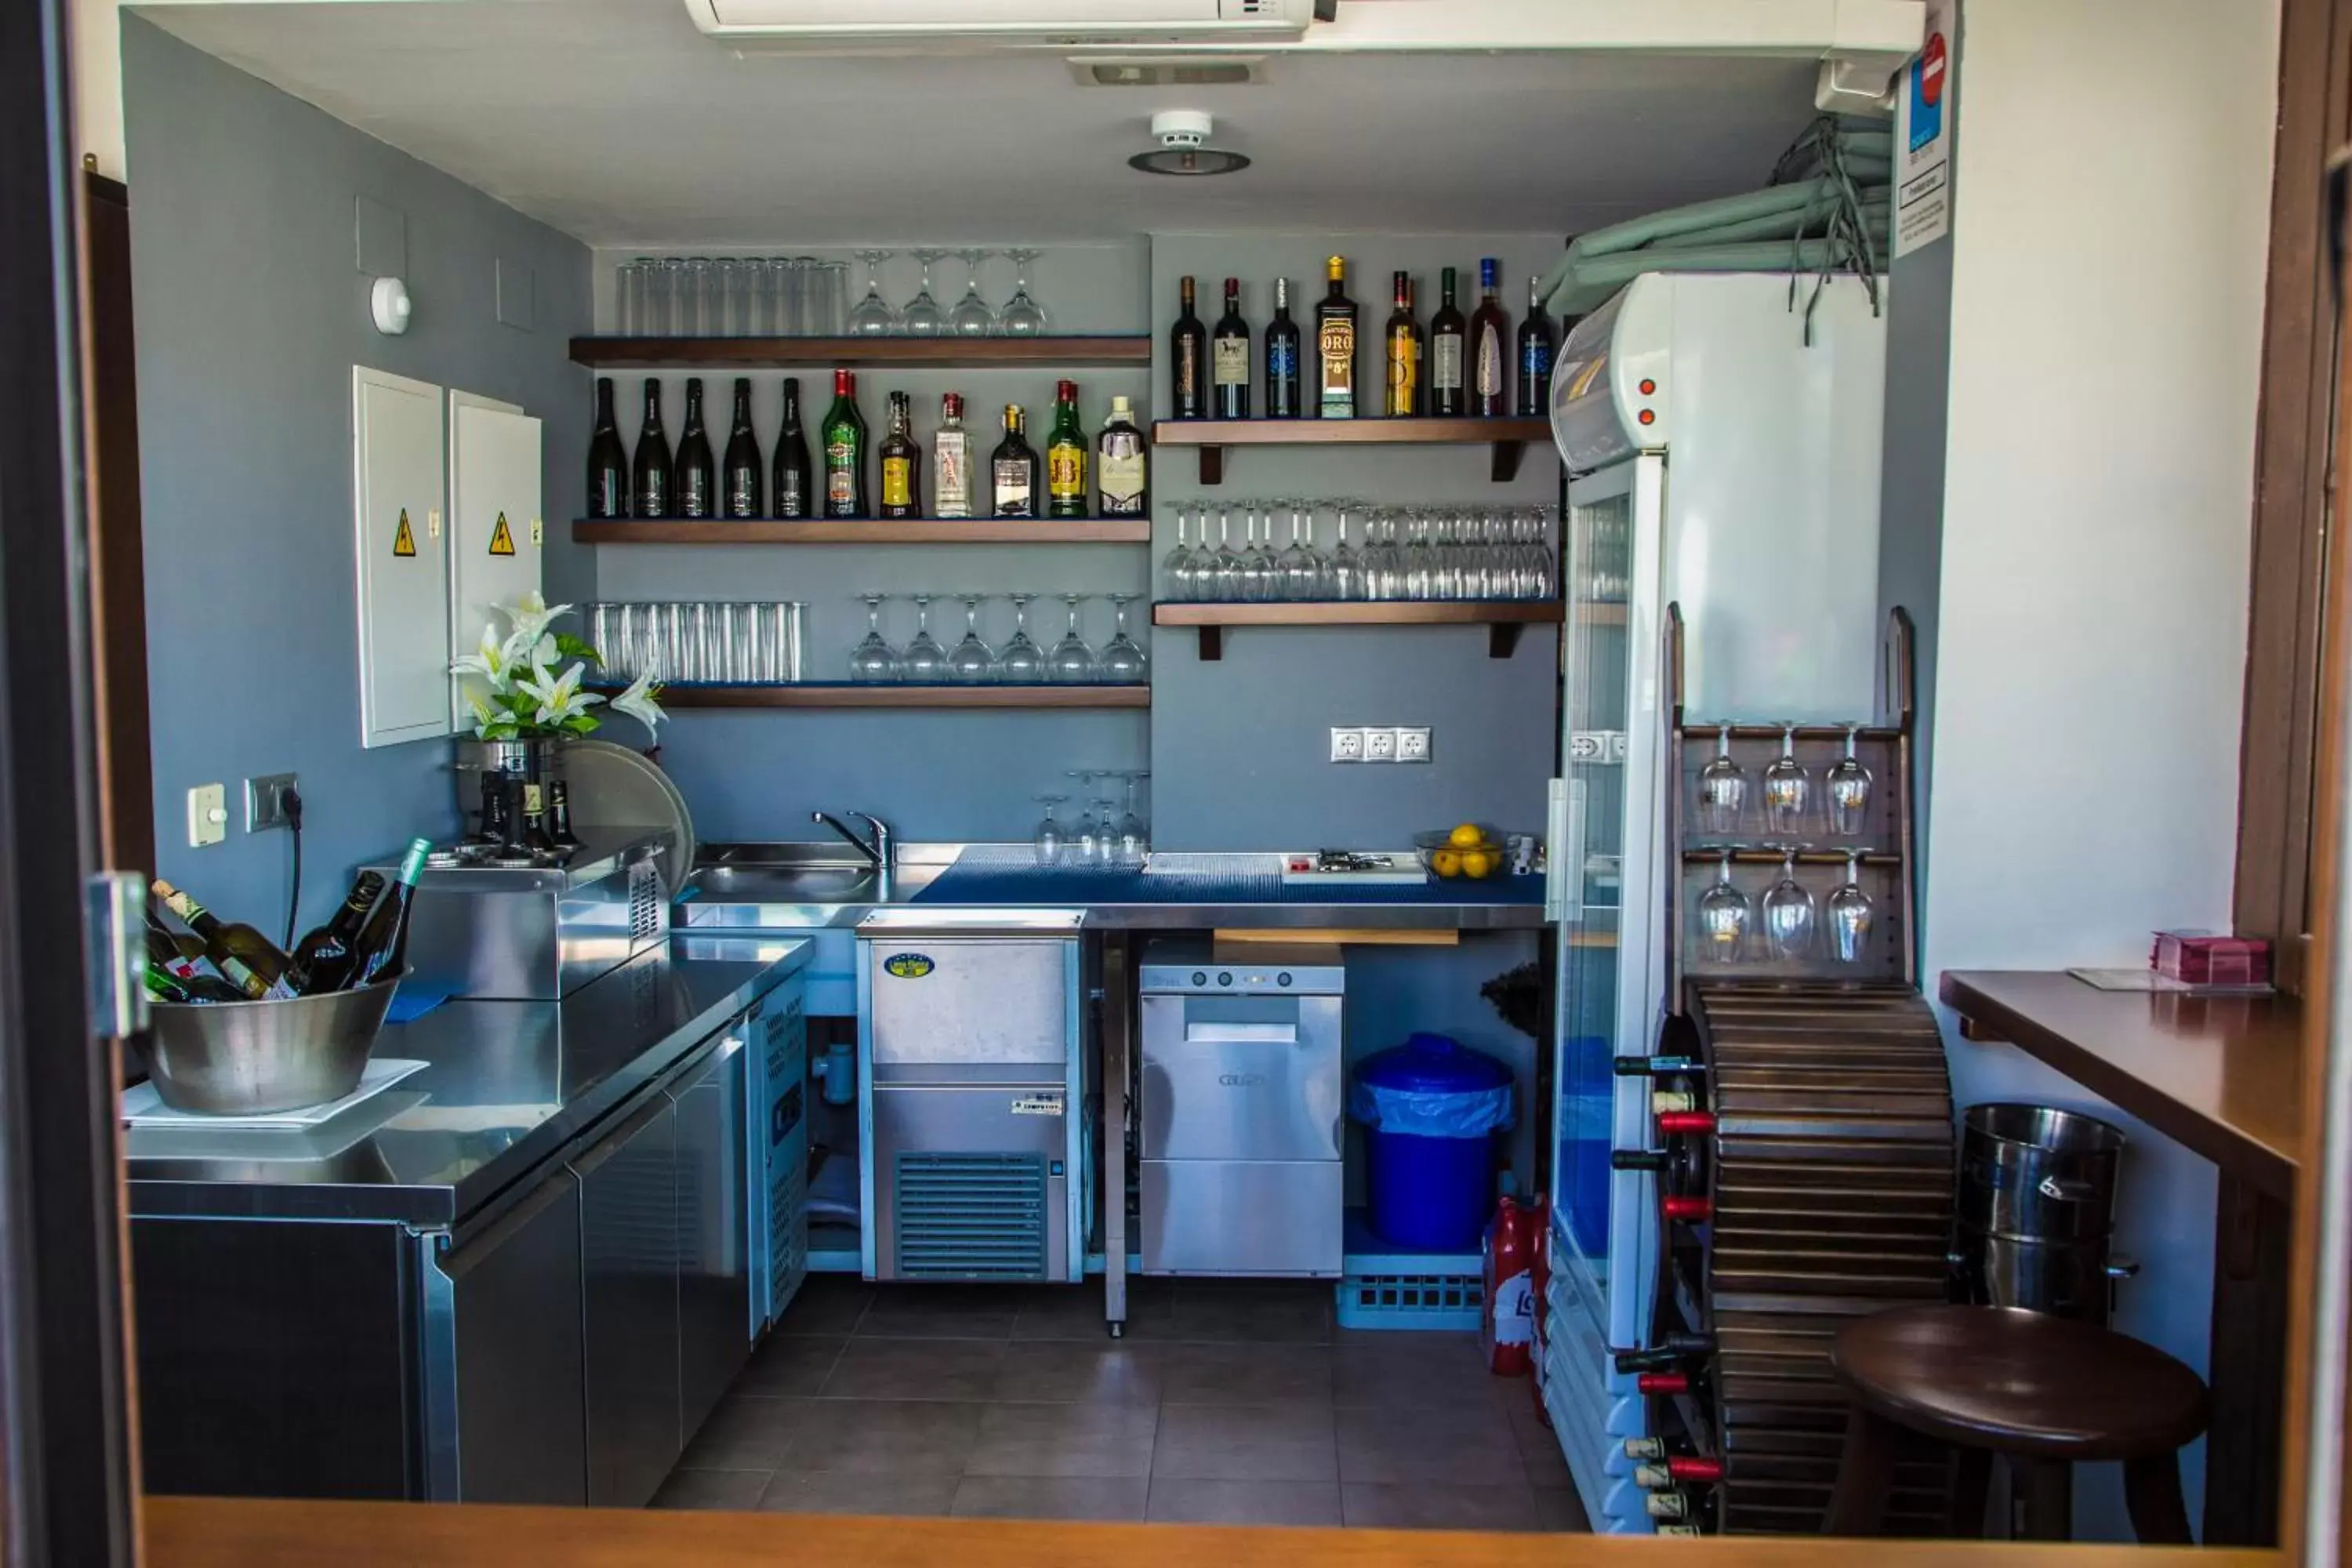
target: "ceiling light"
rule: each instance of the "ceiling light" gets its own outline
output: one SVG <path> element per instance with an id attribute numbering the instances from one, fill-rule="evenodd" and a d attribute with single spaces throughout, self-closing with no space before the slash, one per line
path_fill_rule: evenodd
<path id="1" fill-rule="evenodd" d="M 1150 151 L 1136 154 L 1129 160 L 1130 166 L 1142 172 L 1178 176 L 1202 176 L 1228 174 L 1249 167 L 1250 158 L 1238 153 L 1211 148 L 1205 145 L 1213 129 L 1213 116 L 1201 110 L 1177 110 L 1155 113 L 1150 126 L 1156 146 Z"/>

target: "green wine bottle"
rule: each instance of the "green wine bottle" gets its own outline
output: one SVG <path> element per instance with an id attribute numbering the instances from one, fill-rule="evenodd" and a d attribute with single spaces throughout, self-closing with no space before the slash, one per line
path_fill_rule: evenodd
<path id="1" fill-rule="evenodd" d="M 328 922 L 306 934 L 292 954 L 292 981 L 299 994 L 311 995 L 341 990 L 354 963 L 353 945 L 385 882 L 381 875 L 372 870 L 361 872 L 346 900 Z"/>
<path id="2" fill-rule="evenodd" d="M 151 882 L 151 890 L 203 941 L 206 957 L 225 978 L 252 999 L 284 999 L 297 994 L 287 978 L 289 958 L 257 930 L 241 922 L 222 922 L 196 900 L 160 878 Z"/>
<path id="3" fill-rule="evenodd" d="M 822 426 L 824 486 L 822 514 L 829 519 L 863 519 L 871 515 L 864 465 L 867 444 L 866 426 L 856 406 L 855 374 L 847 370 L 835 371 L 835 396 Z"/>
<path id="4" fill-rule="evenodd" d="M 356 989 L 404 973 L 410 914 L 415 888 L 431 847 L 429 839 L 413 838 L 403 858 L 394 883 L 378 899 L 352 947 L 353 956 L 346 988 Z"/>

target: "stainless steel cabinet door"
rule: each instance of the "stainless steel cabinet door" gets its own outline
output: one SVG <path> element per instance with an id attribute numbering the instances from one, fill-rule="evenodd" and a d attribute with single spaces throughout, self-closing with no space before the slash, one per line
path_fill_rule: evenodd
<path id="1" fill-rule="evenodd" d="M 745 1167 L 747 1158 L 745 1047 L 741 1035 L 730 1031 L 709 1059 L 668 1091 L 676 1106 L 677 1136 L 678 1313 L 680 1341 L 681 1437 L 691 1438 L 749 1358 L 751 1279 Z"/>
<path id="2" fill-rule="evenodd" d="M 1341 1156 L 1341 1001 L 1336 997 L 1226 999 L 1154 995 L 1142 999 L 1141 1154 L 1144 1159 L 1236 1159 L 1267 1161 L 1335 1161 Z"/>
<path id="3" fill-rule="evenodd" d="M 681 1451 L 677 1236 L 677 1152 L 676 1110 L 667 1095 L 656 1094 L 651 1103 L 571 1164 L 581 1184 L 580 1253 L 584 1272 L 583 1345 L 585 1380 L 587 1502 L 592 1506 L 638 1507 L 649 1500 Z"/>
<path id="4" fill-rule="evenodd" d="M 924 1076 L 922 1069 L 935 1064 L 1046 1064 L 1058 1069 L 1067 1059 L 1076 942 L 1061 941 L 970 940 L 912 936 L 861 940 L 861 960 L 869 967 L 872 1059 L 877 1079 Z"/>

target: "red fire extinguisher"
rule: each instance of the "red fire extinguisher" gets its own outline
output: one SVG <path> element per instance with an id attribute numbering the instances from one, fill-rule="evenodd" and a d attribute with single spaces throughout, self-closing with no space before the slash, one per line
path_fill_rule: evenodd
<path id="1" fill-rule="evenodd" d="M 1548 1310 L 1549 1213 L 1548 1197 L 1538 1194 L 1527 1219 L 1531 1241 L 1531 1328 L 1530 1349 L 1531 1393 L 1536 1416 L 1548 1430 L 1552 1423 L 1544 1401 Z"/>
<path id="2" fill-rule="evenodd" d="M 1507 1195 L 1501 1199 L 1488 1234 L 1484 1260 L 1484 1305 L 1481 1331 L 1482 1346 L 1493 1372 L 1499 1375 L 1521 1375 L 1529 1372 L 1535 1310 L 1532 1279 L 1532 1238 L 1528 1222 L 1529 1215 Z"/>

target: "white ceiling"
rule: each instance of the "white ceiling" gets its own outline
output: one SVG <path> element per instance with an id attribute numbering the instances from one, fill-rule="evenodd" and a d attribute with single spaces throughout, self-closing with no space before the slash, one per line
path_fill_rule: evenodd
<path id="1" fill-rule="evenodd" d="M 593 246 L 740 246 L 1071 241 L 1155 231 L 1576 232 L 1666 205 L 1754 188 L 1811 114 L 1814 61 L 1623 52 L 1288 56 L 1270 61 L 1266 81 L 1212 89 L 1082 88 L 1053 56 L 856 58 L 735 54 L 696 31 L 678 0 L 290 0 L 290 4 L 161 5 L 142 13 L 184 39 Z M 1151 111 L 1202 107 L 1218 116 L 1215 143 L 1249 153 L 1255 165 L 1236 175 L 1189 181 L 1139 174 L 1125 159 L 1146 146 Z"/>

